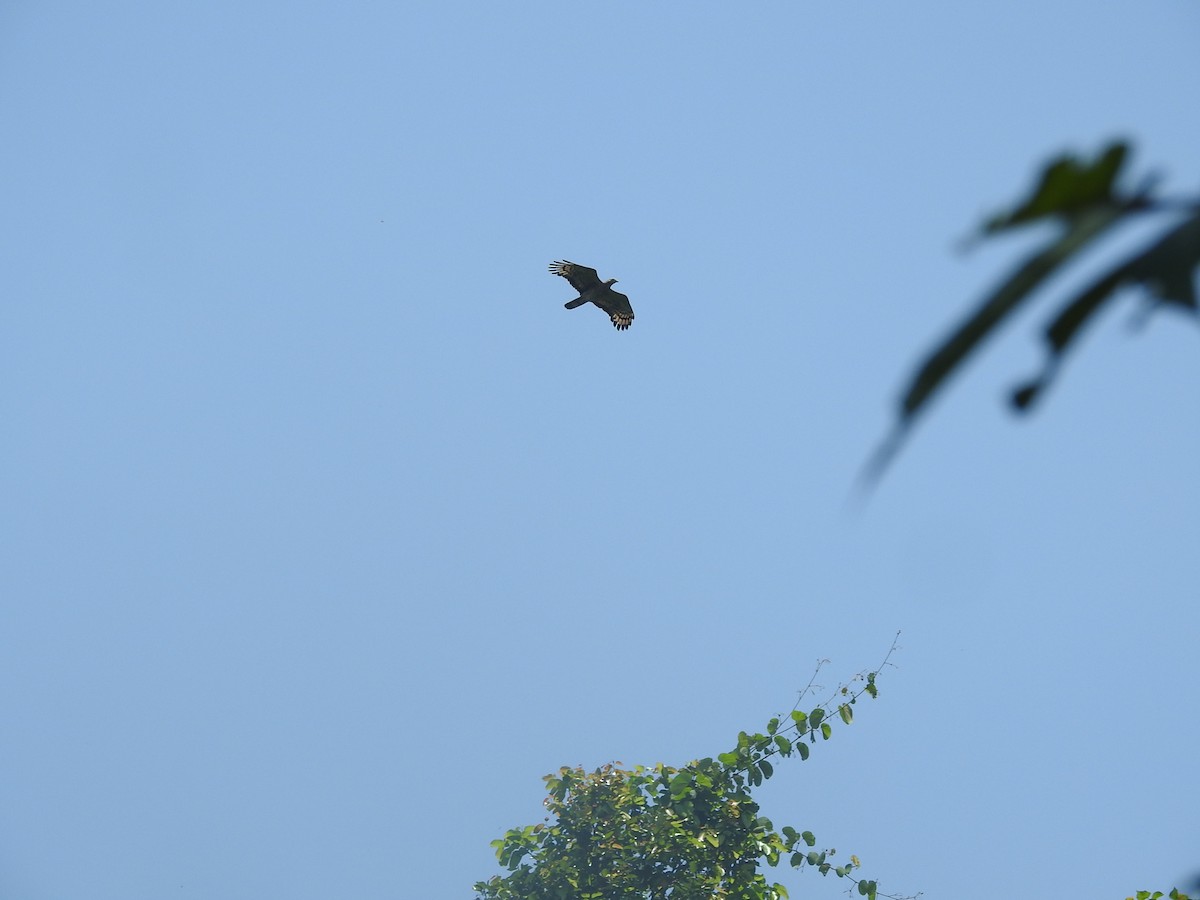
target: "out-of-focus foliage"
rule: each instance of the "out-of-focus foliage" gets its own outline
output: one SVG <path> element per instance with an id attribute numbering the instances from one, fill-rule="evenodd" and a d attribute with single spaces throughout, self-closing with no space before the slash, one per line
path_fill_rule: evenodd
<path id="1" fill-rule="evenodd" d="M 1091 161 L 1068 155 L 1053 161 L 1044 170 L 1031 194 L 1008 211 L 992 216 L 981 226 L 981 239 L 1035 222 L 1050 220 L 1059 227 L 1045 245 L 1028 256 L 921 362 L 904 392 L 895 428 L 869 463 L 864 476 L 868 482 L 876 480 L 896 454 L 914 420 L 951 375 L 958 371 L 968 356 L 1018 308 L 1033 297 L 1044 281 L 1120 223 L 1153 214 L 1166 218 L 1162 232 L 1139 251 L 1112 266 L 1085 288 L 1062 301 L 1045 328 L 1048 356 L 1042 372 L 1013 390 L 1011 400 L 1015 411 L 1027 411 L 1054 378 L 1062 358 L 1097 312 L 1124 287 L 1140 287 L 1151 306 L 1170 306 L 1193 316 L 1199 312 L 1194 276 L 1200 264 L 1200 197 L 1177 200 L 1164 199 L 1155 193 L 1156 179 L 1149 177 L 1133 188 L 1122 186 L 1121 177 L 1130 152 L 1127 144 L 1115 141 Z"/>
<path id="2" fill-rule="evenodd" d="M 839 865 L 832 849 L 818 850 L 814 834 L 788 826 L 777 830 L 751 795 L 773 772 L 780 759 L 808 759 L 811 746 L 831 738 L 834 720 L 850 725 L 855 704 L 862 695 L 877 696 L 875 671 L 839 688 L 832 700 L 807 712 L 798 710 L 770 720 L 761 734 L 740 733 L 732 750 L 677 767 L 660 764 L 626 769 L 610 763 L 590 772 L 580 768 L 564 768 L 546 777 L 548 817 L 541 823 L 512 829 L 493 843 L 500 863 L 509 873 L 474 885 L 479 900 L 608 900 L 612 898 L 691 900 L 780 900 L 788 895 L 783 885 L 767 881 L 761 866 L 781 863 L 850 879 L 858 895 L 875 898 L 877 882 L 855 878 L 860 861 L 852 855 Z"/>

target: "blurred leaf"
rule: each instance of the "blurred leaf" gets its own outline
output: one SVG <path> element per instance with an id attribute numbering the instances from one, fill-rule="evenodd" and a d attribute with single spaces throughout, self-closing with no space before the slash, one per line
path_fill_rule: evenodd
<path id="1" fill-rule="evenodd" d="M 1049 356 L 1040 374 L 1014 391 L 1012 397 L 1013 405 L 1020 410 L 1028 409 L 1055 377 L 1062 357 L 1086 324 L 1122 286 L 1140 284 L 1164 305 L 1176 305 L 1189 312 L 1196 313 L 1198 309 L 1195 288 L 1195 274 L 1200 265 L 1200 213 L 1196 213 L 1170 231 L 1148 248 L 1112 269 L 1066 303 L 1047 329 L 1045 336 L 1049 346 Z"/>
<path id="2" fill-rule="evenodd" d="M 920 363 L 903 393 L 895 425 L 865 466 L 860 480 L 868 486 L 877 481 L 898 452 L 915 420 L 949 378 L 962 369 L 965 360 L 1053 275 L 1117 223 L 1134 213 L 1181 208 L 1179 204 L 1165 204 L 1150 198 L 1151 180 L 1132 192 L 1122 193 L 1116 185 L 1129 152 L 1127 143 L 1112 143 L 1091 163 L 1066 155 L 1047 165 L 1033 193 L 1012 210 L 989 219 L 981 230 L 986 236 L 1037 219 L 1054 218 L 1061 226 L 1060 233 L 1022 262 Z M 1142 255 L 1117 266 L 1070 301 L 1047 331 L 1052 353 L 1042 374 L 1013 392 L 1012 401 L 1017 410 L 1027 409 L 1052 379 L 1061 355 L 1080 329 L 1121 285 L 1140 283 L 1162 303 L 1197 311 L 1194 274 L 1199 256 L 1200 228 L 1194 211 L 1200 202 L 1182 204 L 1194 213 Z"/>
<path id="3" fill-rule="evenodd" d="M 1198 311 L 1195 283 L 1196 270 L 1200 267 L 1200 211 L 1163 236 L 1160 241 L 1140 256 L 1129 262 L 1129 279 L 1141 284 L 1164 304 L 1176 304 L 1193 313 Z"/>
<path id="4" fill-rule="evenodd" d="M 1115 142 L 1104 149 L 1091 164 L 1071 154 L 1063 155 L 1045 167 L 1038 184 L 1031 195 L 1009 212 L 998 214 L 989 219 L 982 228 L 983 234 L 992 234 L 1046 217 L 1057 216 L 1067 218 L 1081 214 L 1091 206 L 1114 203 L 1113 187 L 1129 152 L 1129 146 L 1123 142 Z"/>
<path id="5" fill-rule="evenodd" d="M 1030 257 L 1020 266 L 943 342 L 920 365 L 903 396 L 896 426 L 868 464 L 865 476 L 867 483 L 876 481 L 895 455 L 915 418 L 950 375 L 958 371 L 961 364 L 1048 276 L 1118 221 L 1125 212 L 1119 207 L 1102 207 L 1072 220 L 1066 232 L 1048 247 Z"/>

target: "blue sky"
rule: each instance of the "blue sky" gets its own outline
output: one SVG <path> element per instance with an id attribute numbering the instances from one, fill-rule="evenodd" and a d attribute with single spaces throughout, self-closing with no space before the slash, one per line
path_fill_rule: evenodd
<path id="1" fill-rule="evenodd" d="M 1018 235 L 964 254 L 955 249 L 981 217 L 1016 200 L 1051 154 L 1133 139 L 1135 171 L 1162 170 L 1168 193 L 1197 191 L 1200 8 L 1193 2 L 734 4 L 17 3 L 0 10 L 0 116 L 3 120 L 0 503 L 0 895 L 21 899 L 459 897 L 496 870 L 489 840 L 540 817 L 541 775 L 565 764 L 683 762 L 719 752 L 792 702 L 820 657 L 826 686 L 878 662 L 901 629 L 897 667 L 880 677 L 881 697 L 808 762 L 782 766 L 763 794 L 764 812 L 860 859 L 886 891 L 983 900 L 1033 894 L 1111 897 L 1185 881 L 1198 869 L 1195 670 L 1200 359 L 1194 322 L 1165 313 L 1131 335 L 1132 297 L 1102 318 L 1035 415 L 1015 421 L 1002 399 L 1041 362 L 1037 334 L 1051 308 L 1032 306 L 940 398 L 864 511 L 847 504 L 859 468 L 888 427 L 900 386 L 920 356 L 1039 235 Z M 571 289 L 545 270 L 558 257 L 595 266 L 631 297 L 638 320 L 621 334 L 594 307 L 564 311 Z M 841 883 L 782 873 L 794 895 L 840 897 Z M 1087 275 L 1087 265 L 1051 285 L 1061 293 Z M 1117 234 L 1097 259 L 1143 236 Z"/>

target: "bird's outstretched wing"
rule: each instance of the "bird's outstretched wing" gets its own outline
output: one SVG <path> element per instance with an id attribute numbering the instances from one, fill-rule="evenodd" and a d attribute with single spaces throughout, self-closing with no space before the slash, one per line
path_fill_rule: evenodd
<path id="1" fill-rule="evenodd" d="M 566 278 L 571 285 L 582 294 L 602 285 L 596 270 L 567 261 L 555 261 L 548 266 L 551 273 Z"/>
<path id="2" fill-rule="evenodd" d="M 625 330 L 629 328 L 635 316 L 627 296 L 619 292 L 610 289 L 593 300 L 596 305 L 609 315 L 615 327 L 619 330 Z"/>

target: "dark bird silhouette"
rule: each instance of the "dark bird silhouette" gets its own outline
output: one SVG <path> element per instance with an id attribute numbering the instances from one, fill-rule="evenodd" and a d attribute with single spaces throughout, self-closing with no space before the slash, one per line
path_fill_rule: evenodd
<path id="1" fill-rule="evenodd" d="M 565 304 L 565 308 L 573 309 L 590 302 L 608 314 L 617 330 L 627 330 L 635 317 L 627 296 L 612 289 L 617 280 L 612 278 L 602 282 L 596 270 L 567 261 L 556 261 L 549 265 L 549 272 L 565 278 L 580 293 L 579 297 Z"/>

